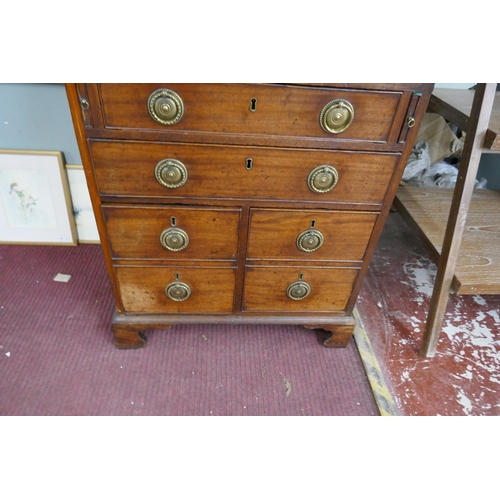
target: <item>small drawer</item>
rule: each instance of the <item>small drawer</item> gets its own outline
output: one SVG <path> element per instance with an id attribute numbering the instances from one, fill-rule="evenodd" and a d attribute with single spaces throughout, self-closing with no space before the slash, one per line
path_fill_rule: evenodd
<path id="1" fill-rule="evenodd" d="M 405 113 L 396 113 L 403 92 L 394 91 L 371 91 L 264 84 L 184 84 L 162 83 L 158 84 L 100 84 L 99 88 L 105 127 L 188 132 L 203 132 L 227 134 L 244 134 L 293 137 L 320 137 L 345 140 L 386 142 L 392 128 L 400 129 L 403 123 L 394 123 L 395 119 L 402 121 Z"/>
<path id="2" fill-rule="evenodd" d="M 330 212 L 332 211 L 252 209 L 247 257 L 249 259 L 293 259 L 353 261 L 362 261 L 377 217 L 376 213 L 362 212 Z"/>
<path id="3" fill-rule="evenodd" d="M 183 207 L 127 206 L 103 205 L 103 211 L 107 226 L 112 256 L 118 259 L 167 259 L 171 260 L 194 259 L 235 259 L 237 254 L 239 219 L 240 221 L 240 209 L 197 208 Z"/>
<path id="4" fill-rule="evenodd" d="M 281 267 L 247 266 L 246 270 L 243 301 L 243 310 L 251 312 L 339 312 L 344 310 L 354 285 L 359 269 L 355 268 L 311 267 Z"/>
<path id="5" fill-rule="evenodd" d="M 107 195 L 174 197 L 184 198 L 189 197 L 255 199 L 288 201 L 333 202 L 381 204 L 385 195 L 400 155 L 396 154 L 362 153 L 311 150 L 190 145 L 175 143 L 115 142 L 91 140 L 90 145 L 95 173 L 100 194 Z M 166 175 L 172 175 L 173 181 L 169 182 Z"/>
<path id="6" fill-rule="evenodd" d="M 231 313 L 233 309 L 235 278 L 235 268 L 208 267 L 185 267 L 181 266 L 161 267 L 139 267 L 117 266 L 115 270 L 124 311 L 130 313 Z"/>

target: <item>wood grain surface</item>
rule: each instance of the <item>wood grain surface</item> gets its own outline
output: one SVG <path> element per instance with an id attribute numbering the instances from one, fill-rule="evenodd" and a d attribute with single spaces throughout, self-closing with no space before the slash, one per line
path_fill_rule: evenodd
<path id="1" fill-rule="evenodd" d="M 456 267 L 453 288 L 458 294 L 500 294 L 500 191 L 488 190 L 475 190 L 472 198 Z M 435 251 L 434 256 L 439 255 L 443 244 L 445 231 L 453 193 L 453 189 L 426 189 L 405 185 L 401 185 L 398 191 L 397 198 L 400 202 L 398 206 L 405 219 L 417 229 L 421 237 L 426 239 Z"/>
<path id="2" fill-rule="evenodd" d="M 372 230 L 377 217 L 376 213 L 330 211 L 278 210 L 251 210 L 251 217 L 248 247 L 248 259 L 257 259 L 336 260 L 359 261 L 363 259 Z M 297 247 L 297 238 L 301 233 L 311 229 L 321 232 L 324 238 L 323 246 L 312 252 L 304 252 Z"/>
<path id="3" fill-rule="evenodd" d="M 358 275 L 359 269 L 350 268 L 308 267 L 291 266 L 283 267 L 278 266 L 272 267 L 248 266 L 246 270 L 243 300 L 243 310 L 267 312 L 276 311 L 287 311 L 291 312 L 312 311 L 323 312 L 330 311 L 343 311 L 352 290 L 354 281 Z M 289 298 L 286 292 L 289 285 L 298 281 L 300 277 L 311 286 L 310 295 L 301 300 L 294 300 Z"/>
<path id="4" fill-rule="evenodd" d="M 144 266 L 140 267 L 116 266 L 116 274 L 120 288 L 120 296 L 125 312 L 138 313 L 199 313 L 231 313 L 233 309 L 234 288 L 235 280 L 235 269 L 226 268 L 178 266 L 174 265 L 169 267 L 165 266 L 151 267 Z M 187 284 L 191 290 L 191 294 L 188 299 L 178 302 L 169 298 L 165 292 L 166 285 L 177 281 Z"/>
<path id="5" fill-rule="evenodd" d="M 447 89 L 434 89 L 431 99 L 430 107 L 463 130 L 467 131 L 468 118 L 470 117 L 475 90 Z M 484 148 L 494 151 L 500 152 L 500 92 L 496 92 L 495 98 L 487 132 L 485 137 Z"/>
<path id="6" fill-rule="evenodd" d="M 354 153 L 330 151 L 191 145 L 176 143 L 161 143 L 90 141 L 94 170 L 101 194 L 129 196 L 151 196 L 253 199 L 302 200 L 322 202 L 332 202 L 381 203 L 385 195 L 394 169 L 400 157 L 396 154 Z M 188 179 L 184 186 L 172 189 L 166 188 L 158 183 L 154 173 L 156 164 L 167 157 L 182 161 L 188 171 Z M 317 193 L 310 190 L 307 184 L 307 178 L 312 169 L 323 164 L 331 165 L 337 170 L 339 178 L 337 185 L 328 193 Z M 247 161 L 252 158 L 252 168 L 247 170 Z"/>
<path id="7" fill-rule="evenodd" d="M 113 258 L 158 259 L 180 260 L 193 259 L 236 259 L 240 210 L 236 209 L 206 208 L 199 207 L 193 208 L 170 206 L 142 206 L 104 205 L 103 210 L 106 221 Z M 179 251 L 171 251 L 162 246 L 160 239 L 161 232 L 173 227 L 184 230 L 190 239 L 187 247 Z"/>
<path id="8" fill-rule="evenodd" d="M 165 129 L 164 125 L 156 123 L 150 116 L 147 109 L 148 98 L 153 91 L 160 88 L 167 88 L 176 92 L 182 99 L 185 109 L 183 118 L 178 124 L 168 127 L 176 130 L 273 135 L 327 137 L 332 135 L 322 129 L 319 123 L 319 115 L 324 106 L 334 99 L 347 99 L 354 107 L 354 122 L 341 136 L 353 140 L 386 141 L 389 134 L 402 93 L 322 88 L 300 88 L 282 85 L 230 84 L 185 84 L 159 83 L 155 84 L 99 84 L 105 126 L 110 128 Z M 256 99 L 255 112 L 250 111 L 252 99 Z"/>

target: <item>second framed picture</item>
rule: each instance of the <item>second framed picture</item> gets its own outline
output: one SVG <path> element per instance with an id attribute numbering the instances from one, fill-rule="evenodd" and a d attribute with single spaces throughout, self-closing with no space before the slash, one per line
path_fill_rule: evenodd
<path id="1" fill-rule="evenodd" d="M 78 240 L 79 243 L 100 243 L 100 239 L 94 214 L 83 168 L 81 165 L 66 165 L 66 169 L 73 207 L 73 212 L 76 225 Z"/>

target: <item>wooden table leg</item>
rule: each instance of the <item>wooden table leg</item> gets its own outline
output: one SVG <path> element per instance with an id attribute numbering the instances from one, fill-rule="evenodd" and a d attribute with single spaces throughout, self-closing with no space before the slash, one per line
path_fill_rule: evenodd
<path id="1" fill-rule="evenodd" d="M 476 89 L 467 131 L 463 153 L 447 225 L 428 315 L 422 343 L 419 354 L 424 357 L 431 357 L 435 355 L 457 261 L 461 242 L 466 222 L 467 214 L 472 196 L 485 135 L 488 127 L 496 89 L 496 84 L 478 84 Z"/>

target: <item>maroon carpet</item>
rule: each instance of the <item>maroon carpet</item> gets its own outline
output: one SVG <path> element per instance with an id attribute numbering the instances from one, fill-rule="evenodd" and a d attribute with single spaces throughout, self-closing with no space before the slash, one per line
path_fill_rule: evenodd
<path id="1" fill-rule="evenodd" d="M 126 351 L 116 349 L 112 341 L 110 323 L 113 310 L 113 299 L 100 246 L 58 247 L 0 245 L 0 415 L 306 415 L 379 415 L 354 341 L 345 349 L 327 349 L 321 346 L 315 332 L 298 326 L 175 326 L 165 331 L 149 331 L 146 349 Z M 52 281 L 57 273 L 73 275 L 68 283 Z"/>

